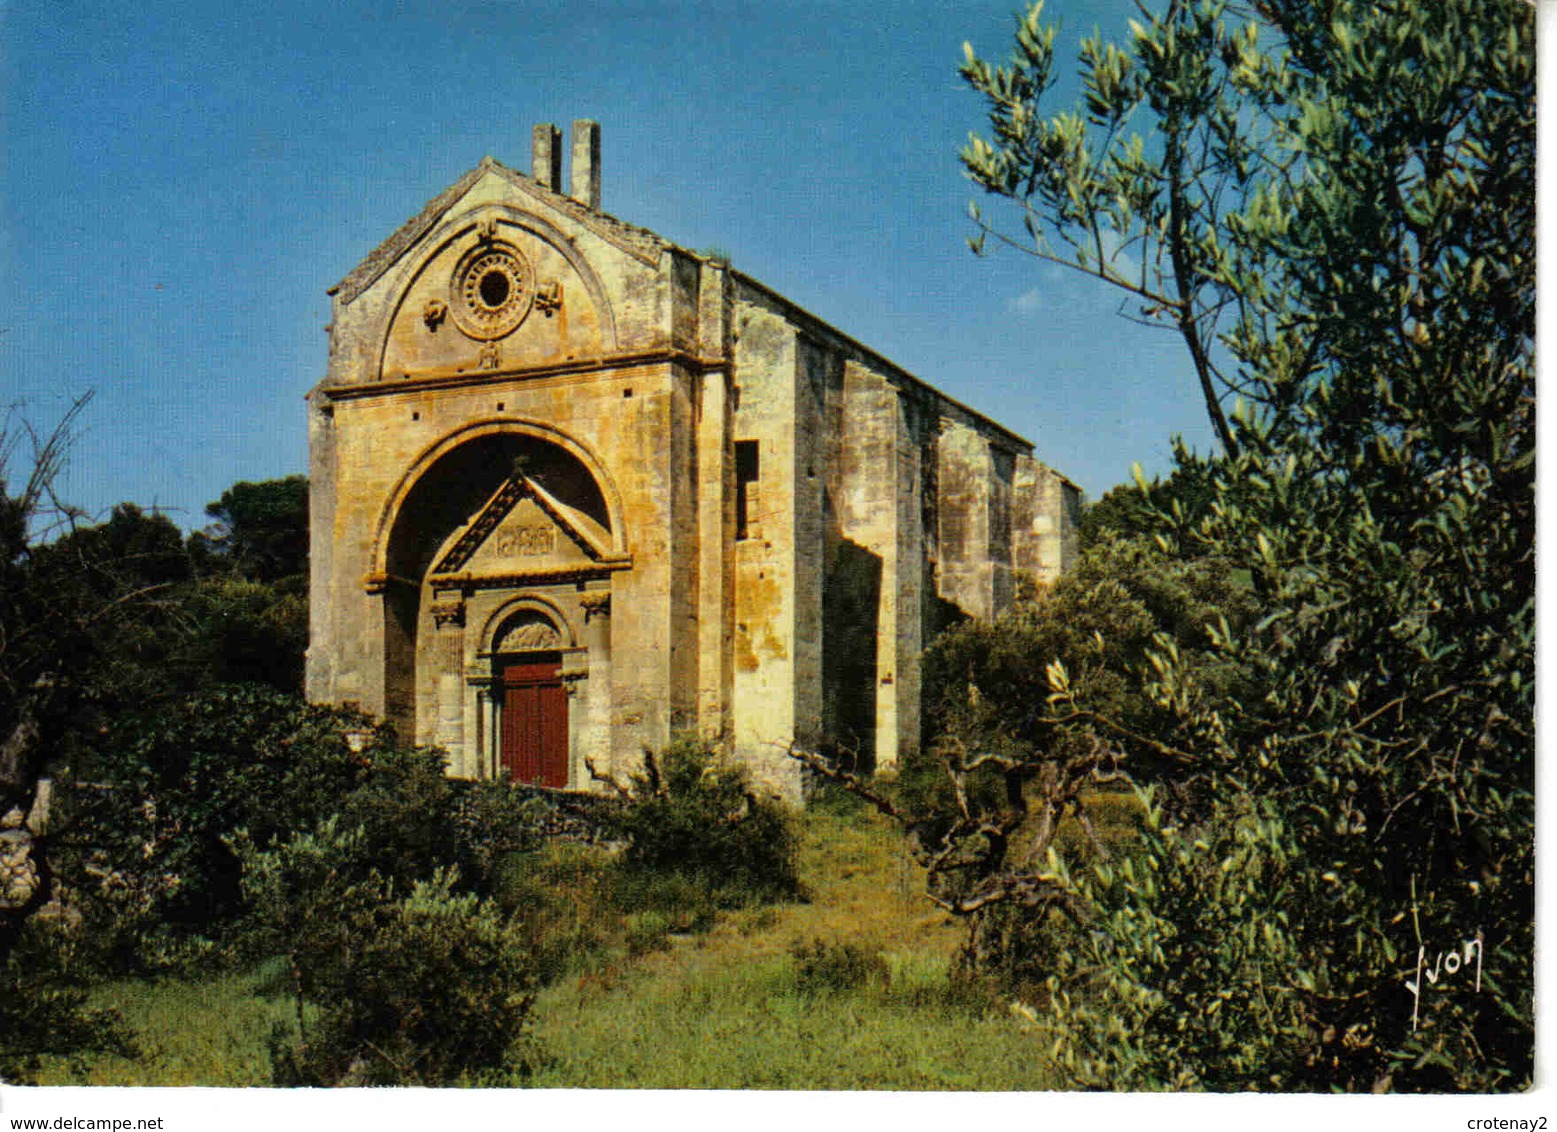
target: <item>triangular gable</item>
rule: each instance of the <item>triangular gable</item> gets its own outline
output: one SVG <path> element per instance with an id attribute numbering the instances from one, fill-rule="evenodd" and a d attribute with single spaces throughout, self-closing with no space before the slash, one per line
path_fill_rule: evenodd
<path id="1" fill-rule="evenodd" d="M 432 572 L 435 576 L 459 573 L 511 575 L 534 569 L 597 562 L 611 558 L 609 536 L 594 520 L 558 500 L 530 478 L 520 475 L 506 481 L 437 562 Z"/>
<path id="2" fill-rule="evenodd" d="M 661 251 L 671 245 L 651 231 L 626 224 L 607 214 L 592 210 L 569 197 L 551 190 L 488 156 L 435 198 L 420 212 L 384 241 L 327 293 L 339 296 L 341 302 L 350 303 L 382 276 L 388 269 L 440 223 L 444 216 L 488 173 L 496 174 L 540 203 L 571 218 L 616 247 L 646 264 L 656 264 Z"/>

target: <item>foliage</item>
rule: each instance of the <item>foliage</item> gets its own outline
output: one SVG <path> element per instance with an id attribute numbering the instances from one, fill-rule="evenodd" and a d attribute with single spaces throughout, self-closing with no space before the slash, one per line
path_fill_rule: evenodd
<path id="1" fill-rule="evenodd" d="M 453 858 L 472 887 L 489 894 L 496 892 L 506 864 L 517 855 L 534 853 L 550 842 L 593 845 L 619 843 L 623 834 L 617 829 L 621 807 L 620 797 L 598 794 L 564 793 L 529 786 L 504 778 L 451 782 L 455 791 L 452 816 L 454 847 Z"/>
<path id="2" fill-rule="evenodd" d="M 0 428 L 0 810 L 30 805 L 37 779 L 58 768 L 84 716 L 95 723 L 97 702 L 104 699 L 105 676 L 112 683 L 113 669 L 104 659 L 127 655 L 155 643 L 168 590 L 186 577 L 176 529 L 162 516 L 148 516 L 128 504 L 117 509 L 107 524 L 85 529 L 80 512 L 58 499 L 54 484 L 68 453 L 75 421 L 88 401 L 79 400 L 47 437 L 12 411 Z M 30 466 L 19 470 L 17 456 L 24 443 L 30 450 Z"/>
<path id="3" fill-rule="evenodd" d="M 1316 895 L 1274 804 L 1248 797 L 1216 802 L 1192 829 L 1170 825 L 1148 796 L 1142 842 L 1131 850 L 1073 869 L 1056 853 L 1047 864 L 1087 907 L 1086 931 L 1077 932 L 1053 917 L 1013 925 L 1027 933 L 1028 992 L 1041 1001 L 1054 1037 L 1052 1060 L 1056 1072 L 1069 1087 L 1118 1090 L 1211 1089 L 1224 1091 L 1317 1086 L 1326 1078 L 1328 1049 L 1368 1052 L 1374 1038 L 1362 1022 L 1339 1038 L 1330 1033 L 1317 1050 L 1307 1001 L 1289 992 L 1297 985 L 1326 986 L 1291 929 L 1290 911 L 1296 899 Z"/>
<path id="4" fill-rule="evenodd" d="M 722 906 L 795 895 L 798 885 L 795 858 L 795 836 L 788 817 L 778 803 L 758 798 L 750 789 L 744 768 L 724 762 L 716 753 L 696 742 L 682 739 L 657 756 L 646 751 L 644 770 L 633 778 L 621 826 L 628 843 L 625 859 L 628 868 L 651 874 L 670 873 L 697 879 Z"/>
<path id="5" fill-rule="evenodd" d="M 934 738 L 922 753 L 906 761 L 896 785 L 866 785 L 845 770 L 815 756 L 800 756 L 824 775 L 847 785 L 905 826 L 915 853 L 928 870 L 928 896 L 940 906 L 969 920 L 968 962 L 979 969 L 1012 971 L 1021 966 L 1027 936 L 1010 930 L 1008 905 L 1024 909 L 1019 916 L 1041 917 L 1056 904 L 1079 918 L 1083 904 L 1046 866 L 1048 852 L 1067 845 L 1066 829 L 1079 824 L 1090 843 L 1099 841 L 1086 800 L 1106 783 L 1158 779 L 1178 796 L 1186 771 L 1185 754 L 1154 737 L 1175 722 L 1171 710 L 1151 696 L 1152 675 L 1143 655 L 1158 639 L 1174 639 L 1208 690 L 1234 690 L 1246 679 L 1241 667 L 1217 656 L 1207 621 L 1233 626 L 1252 616 L 1252 597 L 1216 559 L 1173 560 L 1152 543 L 1105 538 L 1085 551 L 1074 570 L 991 623 L 966 622 L 944 633 L 925 656 L 926 728 Z"/>
<path id="6" fill-rule="evenodd" d="M 93 921 L 89 947 L 74 940 L 72 951 L 126 950 L 159 962 L 203 949 L 191 926 L 229 912 L 234 875 L 220 848 L 221 820 L 263 799 L 264 773 L 244 782 L 243 718 L 206 719 L 205 752 L 188 753 L 157 713 L 179 697 L 240 673 L 296 686 L 300 681 L 307 603 L 300 587 L 288 595 L 249 594 L 253 622 L 269 618 L 277 631 L 255 635 L 233 632 L 244 623 L 199 583 L 183 538 L 168 518 L 121 503 L 103 523 L 90 524 L 54 490 L 69 449 L 74 425 L 90 398 L 81 398 L 50 433 L 42 434 L 13 409 L 0 427 L 0 814 L 17 807 L 43 816 L 44 779 L 54 780 L 53 812 L 27 846 L 38 881 L 23 901 L 0 904 L 0 967 L 27 938 L 32 916 L 60 896 L 87 900 Z M 27 999 L 38 1009 L 8 1015 L 10 1049 L 79 1047 L 88 1035 L 112 1036 L 92 1013 L 84 1010 L 68 973 L 32 964 L 66 982 L 32 987 Z M 154 757 L 133 731 L 162 726 Z M 156 790 L 132 799 L 127 790 L 155 784 Z M 92 819 L 111 810 L 114 819 L 97 826 Z M 72 799 L 66 785 L 89 783 Z M 202 645 L 226 637 L 220 649 Z"/>
<path id="7" fill-rule="evenodd" d="M 267 584 L 228 574 L 200 578 L 181 592 L 181 611 L 188 629 L 173 659 L 174 675 L 182 687 L 196 689 L 214 684 L 257 683 L 297 695 L 302 693 L 309 613 L 306 587 L 301 576 Z M 167 672 L 154 673 L 166 679 Z"/>
<path id="8" fill-rule="evenodd" d="M 231 572 L 249 581 L 267 583 L 306 576 L 308 559 L 308 479 L 300 474 L 261 482 L 239 481 L 206 507 L 206 514 L 217 522 L 191 538 L 191 550 L 199 563 L 208 570 Z"/>
<path id="9" fill-rule="evenodd" d="M 80 957 L 80 928 L 57 917 L 32 916 L 28 920 L 15 947 L 0 970 L 0 1082 L 33 1083 L 42 1058 L 49 1055 L 74 1058 L 82 1054 L 109 1052 L 129 1056 L 134 1052 L 127 1029 L 116 1012 L 87 1005 L 88 966 Z"/>
<path id="10" fill-rule="evenodd" d="M 222 687 L 174 704 L 154 717 L 124 717 L 103 738 L 95 762 L 85 769 L 99 780 L 99 790 L 84 793 L 68 835 L 70 853 L 62 868 L 114 966 L 130 969 L 176 964 L 189 953 L 184 944 L 203 938 L 220 940 L 239 926 L 244 912 L 239 862 L 229 842 L 240 829 L 261 849 L 336 813 L 368 831 L 380 860 L 395 876 L 429 876 L 449 838 L 447 789 L 438 752 L 400 748 L 386 729 L 371 731 L 360 712 L 314 706 L 259 686 Z"/>
<path id="11" fill-rule="evenodd" d="M 456 892 L 453 870 L 438 870 L 397 899 L 395 886 L 368 864 L 371 842 L 360 829 L 342 832 L 333 819 L 262 853 L 240 839 L 246 893 L 286 950 L 292 966 L 301 1035 L 295 1046 L 280 1036 L 273 1044 L 278 1084 L 440 1085 L 472 1082 L 509 1062 L 524 1034 L 532 1001 L 533 975 L 520 924 L 474 894 Z M 319 1007 L 317 1021 L 303 1026 L 303 1002 Z"/>
<path id="12" fill-rule="evenodd" d="M 92 708 L 104 658 L 120 635 L 145 640 L 132 631 L 136 615 L 155 617 L 166 578 L 166 523 L 149 532 L 139 512 L 118 512 L 97 541 L 77 543 L 70 538 L 82 515 L 59 499 L 55 487 L 70 445 L 73 425 L 89 399 L 81 398 L 46 436 L 12 410 L 0 426 L 0 815 L 15 808 L 42 816 L 48 791 L 43 782 L 60 771 L 71 738 L 93 715 Z M 8 1005 L 3 1035 L 7 1072 L 25 1071 L 38 1051 L 118 1044 L 112 1025 L 82 1005 L 75 974 L 22 950 L 36 936 L 30 922 L 55 897 L 52 819 L 25 847 L 36 883 L 0 901 L 0 974 L 21 999 Z M 19 469 L 17 453 L 25 447 L 30 462 Z"/>
<path id="13" fill-rule="evenodd" d="M 504 779 L 485 779 L 463 785 L 454 801 L 451 821 L 457 856 L 466 875 L 490 891 L 503 863 L 515 854 L 536 850 L 542 843 L 540 822 L 546 810 L 544 801 Z"/>
<path id="14" fill-rule="evenodd" d="M 1180 465 L 1167 477 L 1118 485 L 1084 508 L 1078 527 L 1081 546 L 1089 546 L 1105 538 L 1131 539 L 1140 536 L 1171 535 L 1193 528 L 1204 516 L 1213 501 L 1209 480 L 1195 465 Z"/>
<path id="15" fill-rule="evenodd" d="M 523 1069 L 506 1070 L 502 1084 L 571 1088 L 1046 1089 L 1056 1084 L 1033 1051 L 1038 1028 L 1031 1019 L 948 978 L 948 958 L 959 934 L 915 892 L 915 876 L 891 827 L 870 813 L 845 821 L 807 809 L 801 816 L 803 877 L 811 900 L 736 911 L 694 942 L 674 941 L 640 962 L 626 957 L 614 936 L 575 958 L 566 975 L 538 992 Z M 118 980 L 97 988 L 94 1000 L 121 1008 L 145 1054 L 139 1061 L 85 1057 L 79 1067 L 49 1058 L 38 1075 L 44 1084 L 253 1086 L 270 1082 L 265 1033 L 296 1014 L 289 996 L 274 999 L 279 973 L 291 982 L 284 957 L 253 972 L 182 978 Z M 788 944 L 795 938 L 847 942 L 888 960 L 892 980 L 828 994 L 799 994 Z M 537 887 L 553 885 L 559 905 L 587 881 L 590 867 L 607 871 L 611 852 L 603 846 L 552 843 L 553 864 L 531 863 L 526 875 Z M 657 914 L 640 913 L 641 941 L 653 947 Z M 295 1049 L 296 1023 L 291 1022 L 276 1046 Z M 304 1021 L 311 1036 L 318 1009 L 308 1006 Z"/>
<path id="16" fill-rule="evenodd" d="M 871 983 L 890 984 L 891 971 L 886 959 L 878 952 L 872 952 L 850 941 L 830 942 L 817 938 L 807 943 L 797 939 L 791 947 L 790 954 L 794 965 L 796 986 L 804 994 L 831 993 L 854 990 Z"/>
<path id="17" fill-rule="evenodd" d="M 1306 866 L 1280 907 L 1309 979 L 1274 988 L 1282 1028 L 1242 1034 L 1228 1021 L 1198 1055 L 1261 1070 L 1275 1086 L 1483 1090 L 1517 1087 L 1530 1079 L 1533 836 L 1534 102 L 1533 10 L 1516 0 L 1315 4 L 1262 0 L 1244 9 L 1217 0 L 1173 0 L 1133 24 L 1129 43 L 1082 42 L 1083 107 L 1051 115 L 1039 106 L 1053 79 L 1054 35 L 1037 6 L 1020 22 L 1012 63 L 994 68 L 969 52 L 963 74 L 989 101 L 993 142 L 974 138 L 962 156 L 976 182 L 1019 207 L 1032 251 L 1116 284 L 1182 335 L 1224 450 L 1219 459 L 1178 451 L 1178 473 L 1207 489 L 1207 507 L 1187 523 L 1147 498 L 1164 552 L 1187 561 L 1206 555 L 1249 577 L 1260 615 L 1244 624 L 1213 622 L 1213 654 L 1240 677 L 1218 687 L 1170 633 L 1144 651 L 1155 669 L 1146 693 L 1165 714 L 1155 741 L 1177 752 L 1214 816 L 1245 795 L 1261 799 L 1271 838 Z M 1483 994 L 1444 994 L 1423 1006 L 1406 989 L 1420 952 L 1450 948 L 1481 930 L 1488 935 Z M 1110 709 L 1054 668 L 1048 702 L 1075 721 L 1092 714 L 1126 753 Z M 1256 919 L 1253 906 L 1223 891 L 1207 945 L 1233 955 Z M 1177 1054 L 1165 1038 L 1142 1048 L 1157 1068 L 1131 1068 L 1133 1078 L 1165 1080 Z M 1147 987 L 1122 951 L 1098 958 L 1115 986 Z M 1162 889 L 1146 912 L 1184 924 L 1189 897 Z M 1197 992 L 1182 986 L 1159 1009 L 1187 1017 Z M 1089 894 L 1056 879 L 1083 911 Z"/>

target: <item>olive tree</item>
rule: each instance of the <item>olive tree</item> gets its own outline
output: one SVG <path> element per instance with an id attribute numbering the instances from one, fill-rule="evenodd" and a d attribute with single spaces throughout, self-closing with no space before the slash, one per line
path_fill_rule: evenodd
<path id="1" fill-rule="evenodd" d="M 1141 493 L 1165 556 L 1215 561 L 1249 585 L 1253 615 L 1206 618 L 1209 651 L 1185 650 L 1183 633 L 1159 631 L 1137 656 L 1153 727 L 1142 735 L 1139 706 L 1100 697 L 1040 649 L 1027 658 L 1047 688 L 1005 701 L 1007 716 L 1048 720 L 1050 732 L 1031 730 L 1021 789 L 973 806 L 966 839 L 984 838 L 992 816 L 1028 805 L 1046 759 L 1063 770 L 1079 726 L 1109 749 L 1087 757 L 1138 780 L 1143 746 L 1173 753 L 1183 790 L 1153 801 L 1140 854 L 1078 867 L 1054 856 L 1032 870 L 1055 899 L 1032 902 L 1031 943 L 1046 957 L 1057 1066 L 1080 1086 L 1494 1090 L 1528 1083 L 1532 1066 L 1534 483 L 1534 11 L 1523 1 L 1168 0 L 1139 10 L 1124 41 L 1082 40 L 1080 105 L 1053 108 L 1057 33 L 1038 3 L 1019 21 L 1011 60 L 993 65 L 968 48 L 961 74 L 987 101 L 990 129 L 962 150 L 964 168 L 994 202 L 975 210 L 974 250 L 1012 246 L 1117 286 L 1128 314 L 1181 335 L 1221 452 L 1177 451 L 1177 476 L 1198 486 L 1193 516 Z M 944 744 L 946 771 L 998 762 L 1010 723 L 984 728 L 984 748 Z"/>

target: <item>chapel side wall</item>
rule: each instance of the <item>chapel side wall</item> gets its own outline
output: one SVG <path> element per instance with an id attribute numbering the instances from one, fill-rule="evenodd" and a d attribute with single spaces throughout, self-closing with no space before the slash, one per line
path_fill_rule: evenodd
<path id="1" fill-rule="evenodd" d="M 823 738 L 824 691 L 823 684 L 824 651 L 831 627 L 823 627 L 828 507 L 825 476 L 828 441 L 826 422 L 826 394 L 831 357 L 817 340 L 801 333 L 795 384 L 795 410 L 793 464 L 789 471 L 793 501 L 794 625 L 793 629 L 795 742 L 814 750 Z"/>
<path id="2" fill-rule="evenodd" d="M 1079 553 L 1079 526 L 1082 503 L 1081 492 L 1075 484 L 1029 455 L 1017 459 L 1012 506 L 1013 567 L 1042 584 L 1051 584 L 1065 571 L 1072 567 Z"/>
<path id="3" fill-rule="evenodd" d="M 779 440 L 777 453 L 763 452 L 764 505 L 773 504 L 773 456 L 783 457 L 782 437 L 792 437 L 792 459 L 777 470 L 780 491 L 793 489 L 790 524 L 794 533 L 792 665 L 795 740 L 809 742 L 809 735 L 846 748 L 862 743 L 877 766 L 888 771 L 920 745 L 923 650 L 940 630 L 962 616 L 994 617 L 1015 598 L 1017 465 L 1029 455 L 1026 443 L 899 371 L 810 317 L 759 292 L 751 306 L 794 342 L 798 360 L 791 413 L 766 425 Z M 743 409 L 749 404 L 748 361 L 769 351 L 747 341 L 741 372 Z M 741 415 L 736 436 L 746 436 L 756 416 Z M 738 634 L 750 630 L 744 603 L 738 612 Z M 749 562 L 751 549 L 742 545 L 737 556 Z M 737 719 L 749 701 L 737 696 Z M 764 542 L 772 546 L 774 533 L 765 527 Z M 783 386 L 787 359 L 775 379 Z"/>
<path id="4" fill-rule="evenodd" d="M 863 753 L 880 771 L 893 767 L 918 744 L 923 565 L 920 446 L 914 434 L 919 397 L 862 358 L 839 358 L 833 455 L 828 484 L 835 520 L 830 529 L 824 644 L 827 692 L 834 708 L 827 722 L 829 734 L 845 746 L 868 739 Z M 854 631 L 844 631 L 844 620 L 855 621 Z"/>
<path id="5" fill-rule="evenodd" d="M 1016 572 L 1025 560 L 1027 531 L 1021 526 L 1035 513 L 1024 469 L 1032 463 L 1029 448 L 944 400 L 939 407 L 942 413 L 936 447 L 936 571 L 938 596 L 962 615 L 988 620 L 1010 607 L 1016 592 Z M 944 627 L 945 614 L 937 627 Z"/>
<path id="6" fill-rule="evenodd" d="M 995 612 L 994 564 L 988 554 L 992 536 L 991 512 L 995 469 L 989 442 L 977 429 L 958 419 L 943 419 L 937 446 L 938 536 L 938 594 L 965 615 L 989 620 Z"/>
<path id="7" fill-rule="evenodd" d="M 883 632 L 884 648 L 890 647 L 890 656 L 883 656 L 878 714 L 877 767 L 889 772 L 920 748 L 922 711 L 922 655 L 935 630 L 925 619 L 926 596 L 934 591 L 926 544 L 931 540 L 925 524 L 926 462 L 923 456 L 935 427 L 924 398 L 911 389 L 894 389 L 893 439 L 895 475 L 894 567 L 888 576 L 894 592 L 891 645 Z"/>
<path id="8" fill-rule="evenodd" d="M 799 767 L 783 754 L 797 732 L 796 611 L 796 534 L 795 521 L 797 379 L 800 365 L 798 337 L 794 328 L 773 305 L 744 292 L 737 295 L 733 355 L 737 404 L 733 417 L 734 442 L 757 441 L 759 470 L 748 515 L 748 537 L 734 541 L 733 715 L 735 752 L 759 782 L 798 802 Z"/>

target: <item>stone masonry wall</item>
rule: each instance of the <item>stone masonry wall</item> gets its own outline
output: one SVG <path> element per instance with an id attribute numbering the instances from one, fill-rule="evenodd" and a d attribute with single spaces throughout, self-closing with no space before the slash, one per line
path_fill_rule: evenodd
<path id="1" fill-rule="evenodd" d="M 491 774 L 496 710 L 484 629 L 507 608 L 503 589 L 466 592 L 459 618 L 415 571 L 432 574 L 421 544 L 452 546 L 473 518 L 416 489 L 483 437 L 555 447 L 588 471 L 606 500 L 609 562 L 544 582 L 524 573 L 526 591 L 562 632 L 573 786 L 588 787 L 584 757 L 621 779 L 637 768 L 643 750 L 690 731 L 734 750 L 765 788 L 798 802 L 803 780 L 786 747 L 837 742 L 886 770 L 919 744 L 920 654 L 938 629 L 961 616 L 993 617 L 1011 601 L 1017 571 L 1049 580 L 1075 556 L 1076 488 L 1032 458 L 1027 442 L 941 394 L 752 279 L 599 212 L 599 162 L 590 150 L 581 201 L 487 159 L 397 232 L 335 288 L 329 372 L 310 396 L 312 592 L 308 695 L 398 718 L 417 740 L 447 744 L 459 775 Z M 470 264 L 492 262 L 503 277 L 486 308 L 453 285 Z M 752 444 L 758 457 L 756 482 L 738 485 L 737 446 Z M 518 473 L 507 465 L 469 471 L 460 472 L 497 488 Z M 506 322 L 484 336 L 474 317 Z M 542 180 L 561 180 L 549 159 Z"/>

